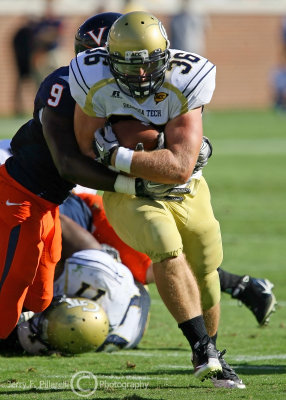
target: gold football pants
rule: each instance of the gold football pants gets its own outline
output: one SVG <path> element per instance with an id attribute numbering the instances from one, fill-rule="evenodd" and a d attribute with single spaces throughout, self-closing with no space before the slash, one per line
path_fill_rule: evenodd
<path id="1" fill-rule="evenodd" d="M 194 179 L 192 184 L 196 186 L 194 194 L 184 195 L 184 202 L 170 202 L 156 201 L 146 198 L 141 198 L 118 193 L 105 192 L 103 196 L 104 207 L 109 221 L 120 238 L 130 246 L 139 251 L 145 253 L 156 263 L 168 258 L 177 256 L 183 252 L 198 282 L 201 292 L 203 309 L 208 309 L 220 301 L 220 287 L 217 269 L 221 264 L 223 255 L 220 227 L 214 216 L 210 199 L 210 194 L 206 180 L 202 176 L 199 181 Z"/>

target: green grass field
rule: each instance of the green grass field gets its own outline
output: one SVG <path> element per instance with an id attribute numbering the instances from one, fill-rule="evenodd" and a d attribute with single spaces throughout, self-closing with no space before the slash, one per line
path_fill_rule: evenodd
<path id="1" fill-rule="evenodd" d="M 194 378 L 190 361 L 190 351 L 186 341 L 163 305 L 154 286 L 150 287 L 152 299 L 151 315 L 149 327 L 138 349 L 111 354 L 87 354 L 69 357 L 52 356 L 47 357 L 20 356 L 0 356 L 0 399 L 35 400 L 115 399 L 135 400 L 152 399 L 237 400 L 286 400 L 286 273 L 285 269 L 286 209 L 285 205 L 286 159 L 286 115 L 278 115 L 271 111 L 259 112 L 223 112 L 205 111 L 205 134 L 211 138 L 214 148 L 214 154 L 204 172 L 210 186 L 214 211 L 221 224 L 224 246 L 224 269 L 240 274 L 246 274 L 271 280 L 275 285 L 274 291 L 279 304 L 267 327 L 259 328 L 254 317 L 248 309 L 241 307 L 226 294 L 222 295 L 221 322 L 217 348 L 227 348 L 226 359 L 236 370 L 247 386 L 246 390 L 214 389 L 209 381 L 201 383 Z M 22 121 L 2 119 L 0 130 L 0 137 L 10 137 Z M 78 384 L 84 391 L 73 393 L 72 386 L 76 387 L 76 379 L 85 376 Z"/>

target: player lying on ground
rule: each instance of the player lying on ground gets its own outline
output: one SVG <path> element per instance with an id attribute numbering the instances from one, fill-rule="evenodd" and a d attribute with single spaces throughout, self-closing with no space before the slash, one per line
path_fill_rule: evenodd
<path id="1" fill-rule="evenodd" d="M 109 246 L 100 245 L 92 235 L 68 217 L 61 214 L 61 221 L 63 232 L 63 252 L 67 257 L 58 264 L 54 283 L 54 299 L 50 307 L 45 311 L 19 324 L 7 340 L 1 342 L 2 351 L 7 351 L 9 347 L 14 350 L 23 351 L 33 354 L 43 354 L 54 351 L 60 351 L 66 353 L 78 353 L 86 351 L 112 351 L 124 348 L 128 349 L 136 347 L 141 340 L 147 326 L 150 304 L 150 298 L 148 292 L 142 284 L 135 281 L 129 269 L 120 262 L 119 253 Z M 81 304 L 79 297 L 92 300 L 105 311 L 107 319 L 101 318 L 100 323 L 94 324 L 94 320 L 86 318 L 84 308 L 85 304 Z M 105 332 L 106 320 L 109 325 L 109 329 L 104 338 L 101 333 Z M 80 325 L 78 322 L 77 317 L 86 319 L 85 323 Z M 84 328 L 84 335 L 75 335 Z M 93 341 L 99 335 L 100 341 Z M 49 331 L 49 325 L 54 329 Z M 65 294 L 68 299 L 62 298 Z M 68 333 L 72 330 L 73 334 Z"/>

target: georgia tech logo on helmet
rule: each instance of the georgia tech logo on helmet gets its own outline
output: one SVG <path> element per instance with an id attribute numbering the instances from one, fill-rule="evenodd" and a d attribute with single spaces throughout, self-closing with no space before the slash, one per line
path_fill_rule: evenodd
<path id="1" fill-rule="evenodd" d="M 156 103 L 157 104 L 163 101 L 167 98 L 168 94 L 164 92 L 158 92 L 160 93 L 156 93 L 154 96 L 154 100 Z"/>
<path id="2" fill-rule="evenodd" d="M 72 298 L 67 298 L 62 301 L 65 303 L 67 303 L 67 308 L 69 309 L 77 307 L 82 307 L 82 310 L 85 311 L 97 312 L 99 309 L 99 305 L 94 302 L 90 303 L 89 299 L 73 298 Z M 89 308 L 90 305 L 92 305 L 92 308 Z"/>

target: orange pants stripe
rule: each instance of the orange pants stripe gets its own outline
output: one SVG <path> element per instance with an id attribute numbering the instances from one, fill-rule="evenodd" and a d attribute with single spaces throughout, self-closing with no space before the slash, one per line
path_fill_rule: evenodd
<path id="1" fill-rule="evenodd" d="M 23 307 L 35 312 L 40 312 L 47 308 L 53 298 L 53 287 L 54 269 L 61 256 L 61 229 L 58 206 L 35 195 L 16 182 L 6 171 L 4 164 L 0 168 L 0 287 L 0 338 L 6 338 L 15 327 L 22 311 Z"/>

